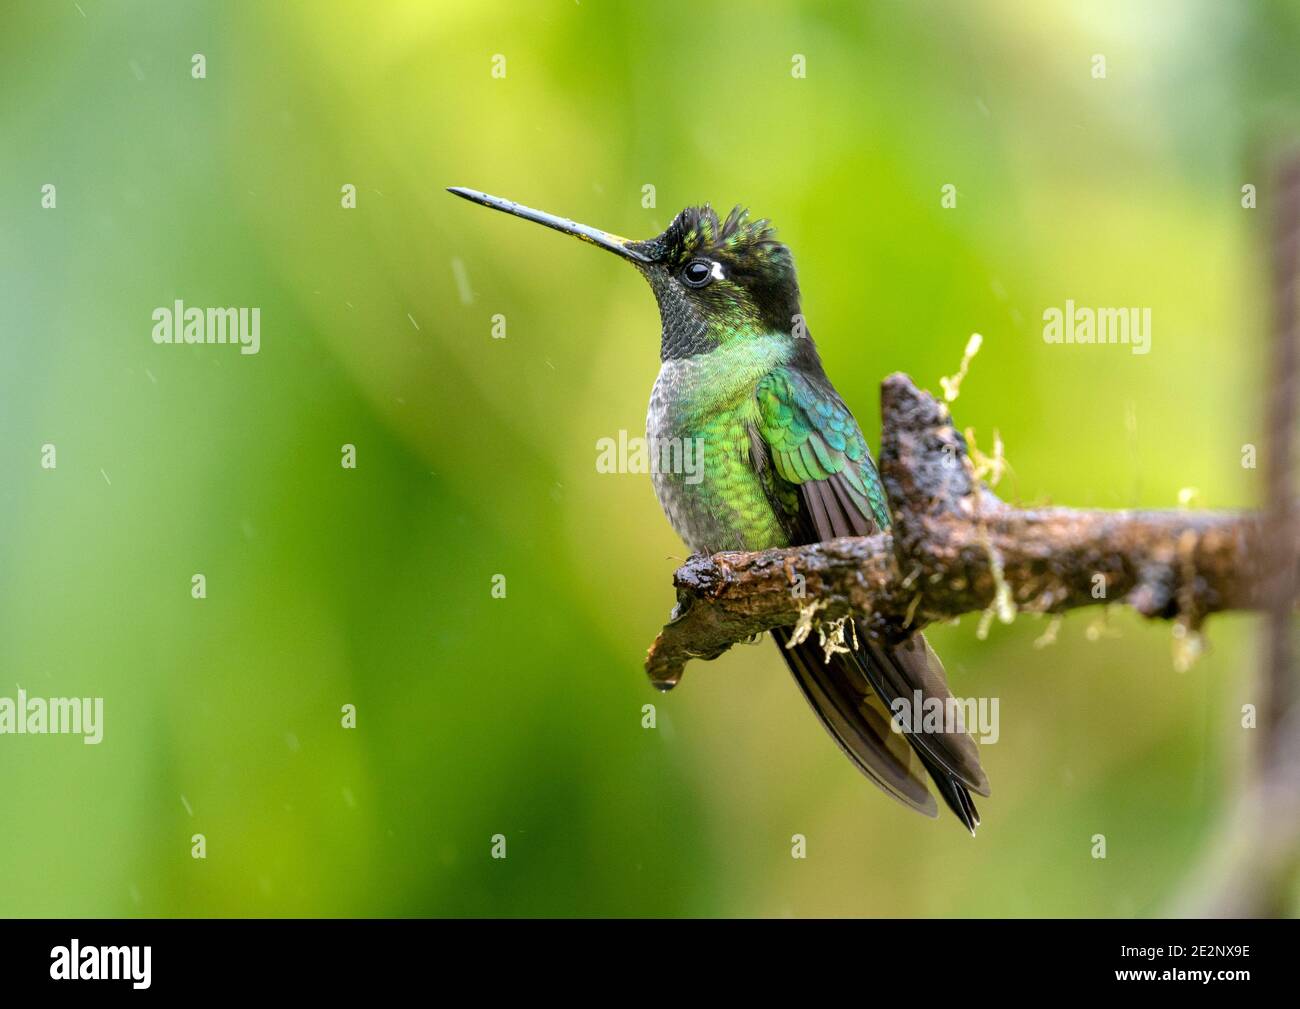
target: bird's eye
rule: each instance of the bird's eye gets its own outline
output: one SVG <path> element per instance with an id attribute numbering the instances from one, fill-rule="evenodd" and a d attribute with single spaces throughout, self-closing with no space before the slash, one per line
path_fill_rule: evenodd
<path id="1" fill-rule="evenodd" d="M 695 259 L 688 263 L 682 271 L 682 279 L 689 286 L 698 288 L 707 285 L 712 278 L 713 274 L 711 265 L 707 260 Z"/>

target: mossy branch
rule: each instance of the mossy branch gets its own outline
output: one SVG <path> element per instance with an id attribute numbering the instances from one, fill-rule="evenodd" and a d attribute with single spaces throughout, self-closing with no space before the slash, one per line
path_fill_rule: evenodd
<path id="1" fill-rule="evenodd" d="M 775 627 L 793 626 L 814 602 L 819 622 L 853 614 L 869 634 L 898 641 L 931 623 L 994 608 L 1007 620 L 1013 612 L 1060 613 L 1076 608 L 1123 602 L 1147 617 L 1173 619 L 1194 631 L 1211 612 L 1265 608 L 1264 584 L 1268 557 L 1300 555 L 1297 543 L 1268 544 L 1260 516 L 1252 513 L 1075 510 L 1064 508 L 1020 509 L 1005 504 L 976 480 L 964 438 L 954 428 L 947 407 L 898 373 L 883 382 L 880 470 L 894 518 L 891 532 L 786 549 L 693 556 L 674 574 L 678 605 L 649 651 L 645 669 L 660 690 L 675 686 L 690 658 L 714 659 L 734 644 Z"/>

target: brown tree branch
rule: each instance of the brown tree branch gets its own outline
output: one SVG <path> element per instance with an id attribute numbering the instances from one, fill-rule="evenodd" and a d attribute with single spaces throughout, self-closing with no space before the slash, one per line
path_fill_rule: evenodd
<path id="1" fill-rule="evenodd" d="M 1213 611 L 1262 608 L 1268 602 L 1260 587 L 1261 572 L 1267 570 L 1261 523 L 1255 514 L 1178 511 L 1103 511 L 1056 508 L 1021 510 L 1003 503 L 976 480 L 964 439 L 952 426 L 947 407 L 899 373 L 883 382 L 880 469 L 894 519 L 891 532 L 786 549 L 693 556 L 674 574 L 678 605 L 649 651 L 645 667 L 654 685 L 666 691 L 677 683 L 688 659 L 714 659 L 733 644 L 775 627 L 795 625 L 813 604 L 818 622 L 851 615 L 862 619 L 868 634 L 899 641 L 930 623 L 994 607 L 1049 613 L 1122 600 L 1145 616 L 1175 619 L 1194 629 Z"/>

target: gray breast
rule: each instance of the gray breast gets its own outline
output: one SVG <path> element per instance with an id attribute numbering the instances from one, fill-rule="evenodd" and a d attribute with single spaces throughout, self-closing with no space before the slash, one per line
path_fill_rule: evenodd
<path id="1" fill-rule="evenodd" d="M 742 548 L 725 516 L 717 514 L 704 499 L 702 480 L 690 478 L 681 468 L 660 465 L 652 469 L 652 481 L 661 507 L 673 528 L 692 551 L 705 552 Z M 663 462 L 662 447 L 683 445 L 698 435 L 687 420 L 683 406 L 690 395 L 694 370 L 691 360 L 664 361 L 652 391 L 647 412 L 647 435 L 651 456 Z"/>
<path id="2" fill-rule="evenodd" d="M 661 441 L 674 437 L 681 437 L 682 433 L 675 423 L 674 397 L 680 383 L 675 362 L 665 362 L 659 373 L 651 393 L 647 412 L 646 433 L 651 454 Z M 663 471 L 661 467 L 652 467 L 652 482 L 662 509 L 677 533 L 694 549 L 686 527 L 687 518 L 686 483 L 677 475 Z"/>

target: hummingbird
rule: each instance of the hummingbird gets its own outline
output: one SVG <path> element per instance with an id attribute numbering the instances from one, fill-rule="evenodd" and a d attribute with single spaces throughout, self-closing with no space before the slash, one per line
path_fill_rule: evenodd
<path id="1" fill-rule="evenodd" d="M 658 237 L 636 241 L 471 189 L 456 187 L 448 191 L 476 203 L 555 229 L 613 253 L 639 270 L 655 296 L 661 320 L 660 368 L 648 402 L 647 435 L 650 445 L 689 443 L 701 448 L 702 473 L 685 474 L 661 465 L 653 475 L 655 493 L 672 527 L 693 552 L 753 551 L 870 534 L 891 525 L 885 492 L 860 426 L 828 378 L 804 319 L 793 257 L 767 219 L 754 219 L 738 206 L 722 219 L 709 205 L 686 207 Z M 951 700 L 943 666 L 920 632 L 898 645 L 879 642 L 857 624 L 844 636 L 849 649 L 828 654 L 816 640 L 798 640 L 787 627 L 771 631 L 800 690 L 826 730 L 852 762 L 874 785 L 906 806 L 934 818 L 939 813 L 927 779 L 973 836 L 980 819 L 970 793 L 990 795 L 975 743 L 959 724 L 924 729 L 920 713 Z M 891 718 L 898 702 L 920 707 L 913 719 Z"/>

